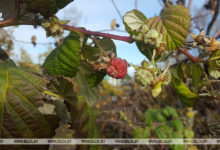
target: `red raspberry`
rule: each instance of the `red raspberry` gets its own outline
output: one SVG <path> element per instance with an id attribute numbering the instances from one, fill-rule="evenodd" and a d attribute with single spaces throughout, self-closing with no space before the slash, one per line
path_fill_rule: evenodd
<path id="1" fill-rule="evenodd" d="M 107 71 L 107 74 L 112 77 L 117 79 L 124 78 L 127 74 L 127 61 L 123 59 L 119 58 L 113 58 L 109 64 Z"/>

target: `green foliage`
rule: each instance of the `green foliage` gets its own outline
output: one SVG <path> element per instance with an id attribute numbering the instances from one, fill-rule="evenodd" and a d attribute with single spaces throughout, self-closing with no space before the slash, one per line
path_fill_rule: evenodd
<path id="1" fill-rule="evenodd" d="M 47 57 L 45 61 L 44 66 L 47 72 L 51 75 L 63 75 L 68 77 L 72 77 L 75 76 L 76 73 L 80 64 L 80 58 L 79 54 L 80 50 L 80 37 L 77 33 L 73 32 L 71 32 L 69 36 L 65 38 L 64 42 L 50 53 L 48 57 Z"/>
<path id="2" fill-rule="evenodd" d="M 152 93 L 153 97 L 157 97 L 161 92 L 162 90 L 162 86 L 166 86 L 170 83 L 171 79 L 171 74 L 167 67 L 163 70 L 156 65 L 154 60 L 155 52 L 154 55 L 150 63 L 149 64 L 146 60 L 142 61 L 141 66 L 137 66 L 133 65 L 136 71 L 134 77 L 135 81 L 139 83 L 141 85 L 145 87 L 149 86 L 150 85 L 153 89 L 152 88 Z M 152 66 L 154 67 L 151 67 Z"/>
<path id="3" fill-rule="evenodd" d="M 99 40 L 97 40 L 97 41 L 101 49 L 99 49 L 98 45 L 97 47 L 97 43 L 94 47 L 89 45 L 85 45 L 82 49 L 81 53 L 84 59 L 84 60 L 95 61 L 99 59 L 101 57 L 99 56 L 107 55 L 111 53 L 115 54 L 115 56 L 117 55 L 116 52 L 116 47 L 113 41 L 114 40 L 112 40 L 108 38 L 103 38 Z"/>
<path id="4" fill-rule="evenodd" d="M 171 82 L 176 91 L 178 95 L 178 96 L 183 104 L 187 106 L 192 106 L 196 103 L 198 99 L 198 95 L 194 94 L 196 93 L 191 92 L 189 88 L 180 80 L 174 76 L 172 76 L 172 82 Z"/>
<path id="5" fill-rule="evenodd" d="M 147 18 L 146 17 L 146 16 L 139 11 L 137 10 L 133 10 L 128 12 L 124 15 L 123 20 L 123 22 L 126 28 L 125 28 L 127 32 L 131 34 L 132 35 L 139 30 L 139 28 L 143 25 Z"/>
<path id="6" fill-rule="evenodd" d="M 220 78 L 220 50 L 216 50 L 218 51 L 213 52 L 209 58 L 209 66 L 208 71 L 211 77 L 214 77 L 212 78 L 216 79 Z"/>
<path id="7" fill-rule="evenodd" d="M 187 64 L 182 63 L 172 66 L 171 70 L 172 76 L 172 84 L 176 91 L 182 103 L 187 106 L 192 106 L 197 102 L 198 98 L 198 92 L 203 83 L 203 79 L 204 73 L 203 68 L 201 68 L 198 64 L 190 63 Z M 190 81 L 186 79 L 191 78 L 192 80 L 192 85 L 190 86 L 191 85 L 187 82 Z"/>
<path id="8" fill-rule="evenodd" d="M 17 67 L 10 66 L 3 63 L 0 63 L 0 95 L 0 136 L 3 137 L 24 137 L 22 138 L 50 137 L 53 132 L 47 120 L 43 114 L 37 109 L 43 105 L 42 97 L 39 89 L 44 85 L 42 79 L 38 76 L 27 70 Z M 54 122 L 55 125 L 55 119 Z"/>
<path id="9" fill-rule="evenodd" d="M 194 134 L 194 132 L 190 129 L 185 130 L 184 128 L 185 128 L 183 123 L 180 119 L 175 109 L 169 106 L 164 107 L 166 108 L 160 109 L 148 109 L 142 116 L 142 117 L 145 121 L 146 125 L 143 129 L 143 127 L 135 127 L 134 130 L 133 134 L 135 138 L 147 138 L 156 137 L 161 139 L 172 138 L 184 138 L 184 136 L 187 138 L 193 138 Z M 174 150 L 184 149 L 184 145 L 170 145 L 170 149 L 171 148 Z"/>
<path id="10" fill-rule="evenodd" d="M 192 83 L 194 88 L 197 89 L 202 86 L 203 82 L 203 78 L 202 80 L 203 75 L 203 71 L 202 69 L 198 64 L 194 63 L 190 62 L 192 63 L 189 63 L 187 67 L 189 76 L 190 77 L 192 78 Z"/>
<path id="11" fill-rule="evenodd" d="M 99 134 L 96 128 L 96 119 L 95 112 L 88 103 L 85 99 L 84 97 L 88 98 L 89 96 L 93 97 L 94 96 L 90 94 L 96 90 L 92 89 L 89 89 L 88 85 L 85 80 L 84 78 L 82 81 L 80 77 L 85 78 L 84 75 L 83 69 L 80 68 L 76 75 L 75 80 L 69 78 L 61 77 L 56 77 L 58 78 L 52 80 L 47 84 L 47 88 L 51 91 L 55 93 L 54 94 L 50 94 L 62 99 L 63 99 L 65 104 L 66 104 L 71 116 L 71 127 L 67 130 L 70 130 L 73 136 L 73 137 L 80 138 L 97 138 Z M 96 146 L 79 146 L 81 150 L 82 149 L 86 149 L 99 148 Z M 83 86 L 84 83 L 86 87 Z M 64 134 L 61 131 L 62 135 Z M 83 94 L 87 94 L 86 96 Z M 82 88 L 84 87 L 85 89 Z M 74 130 L 74 135 L 73 133 Z"/>
<path id="12" fill-rule="evenodd" d="M 151 28 L 158 28 L 159 32 L 160 30 L 163 36 L 163 40 L 166 41 L 168 50 L 173 50 L 181 46 L 185 40 L 187 35 L 188 35 L 190 26 L 191 18 L 189 10 L 186 7 L 182 6 L 171 6 L 162 11 L 161 18 L 162 22 L 164 26 L 157 25 L 159 27 L 156 27 L 156 21 L 158 24 L 160 21 L 156 19 L 151 23 L 150 19 L 147 23 L 148 26 L 151 26 Z"/>
<path id="13" fill-rule="evenodd" d="M 126 29 L 136 41 L 137 46 L 142 53 L 148 58 L 151 59 L 153 54 L 153 49 L 157 49 L 157 53 L 160 55 L 156 57 L 156 60 L 162 60 L 168 56 L 170 52 L 166 52 L 164 51 L 170 50 L 174 50 L 182 45 L 186 38 L 189 32 L 190 23 L 191 19 L 188 9 L 182 6 L 170 6 L 162 12 L 160 18 L 159 16 L 147 19 L 146 18 L 143 14 L 135 10 L 129 12 L 125 14 L 124 19 L 124 23 L 126 27 Z M 161 57 L 161 53 L 165 54 Z M 148 34 L 152 31 L 153 34 Z M 149 43 L 149 40 L 153 41 Z M 154 41 L 158 41 L 155 44 Z"/>
<path id="14" fill-rule="evenodd" d="M 91 66 L 86 62 L 82 62 L 80 68 L 79 66 L 79 70 L 76 75 L 75 80 L 77 83 L 79 90 L 80 95 L 82 95 L 88 103 L 92 104 L 96 101 L 98 97 L 99 89 L 98 87 L 94 87 L 95 84 L 97 84 L 97 81 L 101 81 L 102 80 L 104 76 L 101 76 L 100 78 L 100 73 L 95 74 L 95 72 L 93 75 L 93 70 L 91 70 Z M 92 83 L 92 87 L 91 85 Z"/>

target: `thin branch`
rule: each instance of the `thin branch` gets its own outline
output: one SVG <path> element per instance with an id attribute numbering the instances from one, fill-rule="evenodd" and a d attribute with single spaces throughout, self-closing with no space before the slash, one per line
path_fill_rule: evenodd
<path id="1" fill-rule="evenodd" d="M 71 26 L 67 25 L 63 25 L 63 29 L 69 30 L 71 31 L 75 31 L 83 33 L 87 35 L 91 35 L 105 37 L 117 40 L 124 41 L 130 43 L 134 42 L 133 41 L 133 39 L 129 36 L 122 36 L 111 34 L 98 32 L 86 30 L 81 28 Z"/>
<path id="2" fill-rule="evenodd" d="M 117 32 L 128 33 L 124 30 L 116 29 L 113 30 L 111 29 L 103 29 L 101 30 L 96 30 L 96 32 Z"/>
<path id="3" fill-rule="evenodd" d="M 109 120 L 97 119 L 96 122 L 105 122 L 117 124 L 126 124 L 127 126 L 128 122 L 119 120 Z M 143 122 L 132 122 L 132 124 L 137 125 L 141 125 L 142 126 L 147 125 Z"/>
<path id="4" fill-rule="evenodd" d="M 12 36 L 10 36 L 12 40 L 16 42 L 25 44 L 29 44 L 33 45 L 33 43 L 31 42 L 18 40 Z M 52 45 L 56 44 L 53 42 L 49 42 L 45 43 L 47 42 L 43 43 L 38 42 L 38 43 L 35 44 L 38 45 Z"/>
<path id="5" fill-rule="evenodd" d="M 205 17 L 209 15 L 209 13 L 205 13 L 207 14 L 198 15 L 193 17 L 191 20 L 195 20 L 200 18 Z"/>
<path id="6" fill-rule="evenodd" d="M 218 38 L 216 37 L 220 36 L 220 29 L 214 34 L 213 38 Z"/>
<path id="7" fill-rule="evenodd" d="M 115 2 L 113 1 L 115 0 L 111 0 L 112 3 L 117 12 L 123 22 L 123 18 Z"/>
<path id="8" fill-rule="evenodd" d="M 206 61 L 204 60 L 202 60 L 198 58 L 193 56 L 182 48 L 178 48 L 178 50 L 188 57 L 188 58 L 194 62 L 199 62 L 206 63 Z"/>
<path id="9" fill-rule="evenodd" d="M 192 1 L 193 0 L 189 0 L 188 3 L 187 9 L 188 7 L 189 11 L 191 9 Z"/>
<path id="10" fill-rule="evenodd" d="M 105 37 L 117 40 L 124 41 L 130 43 L 132 43 L 134 40 L 129 36 L 122 36 L 111 34 L 98 32 L 86 30 L 81 28 L 71 26 L 67 25 L 63 25 L 63 29 L 69 30 L 71 31 L 75 31 L 83 33 L 87 35 L 93 35 L 98 36 Z M 41 23 L 33 20 L 21 20 L 10 19 L 6 20 L 0 21 L 0 28 L 9 26 L 18 25 L 41 25 Z"/>
<path id="11" fill-rule="evenodd" d="M 210 31 L 218 16 L 219 10 L 220 0 L 217 0 L 217 3 L 215 8 L 215 12 L 210 23 L 209 24 L 207 29 L 207 33 L 205 34 L 209 35 L 210 33 Z"/>
<path id="12" fill-rule="evenodd" d="M 41 23 L 37 21 L 33 20 L 20 20 L 12 19 L 8 19 L 6 20 L 0 21 L 0 28 L 9 26 L 20 25 L 41 25 Z"/>
<path id="13" fill-rule="evenodd" d="M 138 0 L 135 0 L 135 9 L 138 9 Z"/>

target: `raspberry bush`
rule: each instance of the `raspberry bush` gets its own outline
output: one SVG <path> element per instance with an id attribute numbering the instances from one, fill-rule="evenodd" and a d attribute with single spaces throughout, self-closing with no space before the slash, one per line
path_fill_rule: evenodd
<path id="1" fill-rule="evenodd" d="M 102 84 L 103 79 L 107 76 L 117 79 L 124 79 L 127 75 L 127 67 L 132 65 L 135 70 L 134 79 L 136 83 L 132 88 L 136 86 L 140 86 L 144 89 L 150 88 L 153 97 L 155 98 L 159 96 L 164 87 L 172 86 L 176 93 L 181 107 L 191 107 L 203 115 L 208 115 L 200 108 L 206 108 L 215 111 L 218 107 L 219 95 L 220 61 L 220 43 L 217 39 L 218 35 L 210 37 L 209 34 L 213 24 L 212 22 L 207 28 L 207 34 L 202 31 L 199 35 L 191 33 L 190 29 L 193 23 L 189 9 L 185 7 L 185 3 L 177 0 L 174 4 L 170 1 L 164 1 L 164 7 L 159 16 L 148 18 L 141 12 L 135 9 L 125 13 L 122 19 L 125 29 L 129 36 L 122 36 L 99 32 L 91 31 L 84 28 L 67 25 L 68 20 L 61 20 L 54 14 L 74 0 L 17 0 L 11 1 L 1 0 L 0 12 L 2 13 L 2 20 L 0 22 L 0 27 L 5 27 L 17 25 L 27 25 L 40 26 L 45 29 L 47 36 L 58 37 L 62 36 L 64 30 L 70 31 L 69 35 L 62 40 L 56 47 L 46 58 L 40 71 L 35 73 L 31 69 L 19 67 L 8 55 L 4 50 L 0 49 L 0 138 L 9 138 L 13 137 L 26 138 L 50 138 L 55 137 L 60 138 L 96 138 L 100 136 L 96 127 L 96 113 L 94 110 L 94 104 L 100 96 L 99 88 Z M 189 135 L 193 135 L 192 131 L 192 126 L 186 130 L 182 130 L 183 123 L 180 121 L 178 116 L 166 117 L 165 112 L 172 109 L 168 107 L 159 111 L 150 108 L 145 117 L 150 116 L 152 121 L 162 123 L 155 129 L 153 124 L 151 127 L 157 137 L 163 137 L 174 136 L 171 131 L 181 130 L 178 138 L 187 137 L 184 133 L 189 131 Z M 129 43 L 135 43 L 138 49 L 146 58 L 140 66 L 127 63 L 125 59 L 117 57 L 117 51 L 113 40 L 118 40 Z M 192 56 L 188 50 L 198 49 L 199 57 Z M 218 123 L 214 133 L 206 133 L 211 137 L 218 137 Z M 80 145 L 73 148 L 80 149 L 94 149 L 94 146 L 84 146 Z M 207 127 L 209 131 L 214 128 L 208 123 L 207 118 L 202 120 Z M 216 6 L 214 21 L 218 12 L 220 3 L 218 0 L 215 5 Z M 166 136 L 161 136 L 160 131 L 166 132 L 165 129 L 170 129 Z M 145 128 L 132 128 L 142 131 L 146 129 L 148 135 L 152 132 Z M 170 124 L 176 124 L 182 128 L 177 130 Z M 183 54 L 187 56 L 183 59 L 179 59 L 179 54 Z M 169 62 L 170 58 L 176 58 L 174 63 Z M 123 116 L 124 120 L 128 120 L 126 116 L 120 112 Z M 45 107 L 50 107 L 49 111 L 45 111 Z M 136 133 L 137 137 L 141 137 L 139 133 Z M 63 130 L 65 130 L 65 134 L 61 134 Z M 36 44 L 36 39 L 32 42 Z M 14 11 L 10 9 L 15 7 Z M 177 119 L 176 122 L 171 119 Z M 132 124 L 130 120 L 128 124 Z M 158 127 L 166 127 L 161 129 Z"/>

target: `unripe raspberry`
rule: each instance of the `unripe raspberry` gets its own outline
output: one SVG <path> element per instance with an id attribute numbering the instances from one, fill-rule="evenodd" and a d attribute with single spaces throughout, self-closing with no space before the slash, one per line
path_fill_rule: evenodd
<path id="1" fill-rule="evenodd" d="M 138 69 L 137 69 L 134 77 L 136 82 L 140 83 L 142 86 L 146 86 L 150 84 L 154 79 L 152 72 L 148 71 L 150 70 L 140 68 Z"/>
<path id="2" fill-rule="evenodd" d="M 124 78 L 127 74 L 127 61 L 123 59 L 119 58 L 113 58 L 110 63 L 107 70 L 106 70 L 108 75 L 112 77 L 117 79 Z"/>

